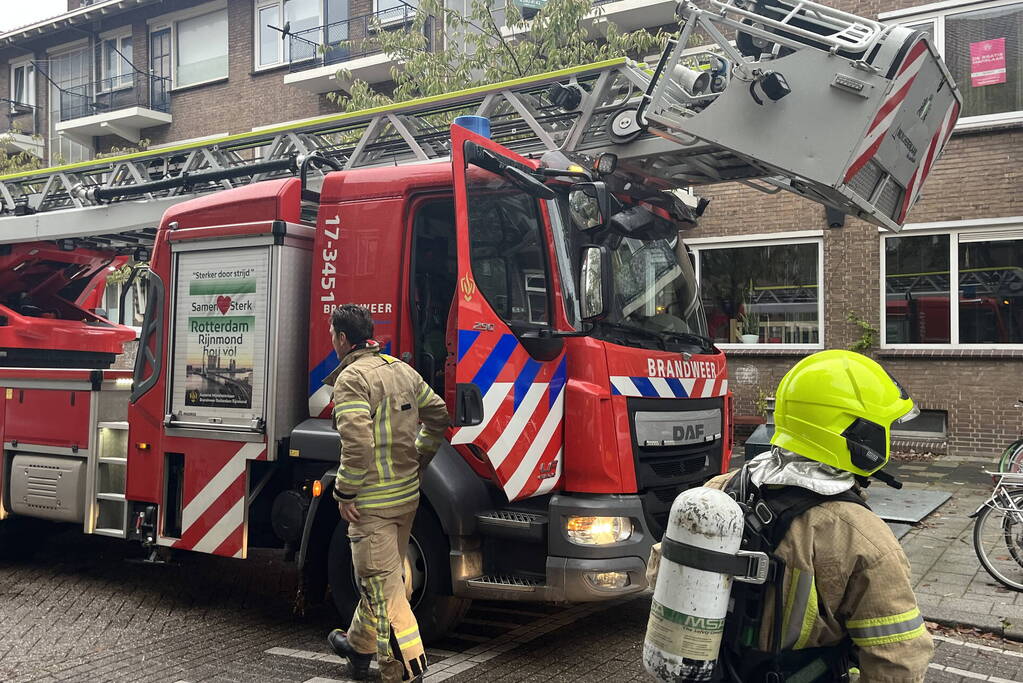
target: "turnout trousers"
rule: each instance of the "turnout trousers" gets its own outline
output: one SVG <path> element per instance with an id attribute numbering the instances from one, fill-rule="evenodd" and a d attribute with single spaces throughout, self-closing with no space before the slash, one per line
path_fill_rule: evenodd
<path id="1" fill-rule="evenodd" d="M 425 652 L 416 620 L 410 606 L 411 577 L 404 578 L 405 559 L 418 500 L 395 508 L 359 509 L 361 519 L 348 527 L 354 565 L 360 588 L 360 600 L 348 632 L 349 641 L 358 652 L 365 654 L 376 653 L 382 681 L 388 683 L 411 680 L 425 672 L 427 664 Z"/>

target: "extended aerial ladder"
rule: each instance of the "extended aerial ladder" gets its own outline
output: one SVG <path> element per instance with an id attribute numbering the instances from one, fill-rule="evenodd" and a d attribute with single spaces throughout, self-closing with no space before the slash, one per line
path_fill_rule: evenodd
<path id="1" fill-rule="evenodd" d="M 683 2 L 679 9 L 684 21 L 679 37 L 669 41 L 657 68 L 620 59 L 365 111 L 338 114 L 214 140 L 0 177 L 0 244 L 42 240 L 85 240 L 85 245 L 131 247 L 146 241 L 166 208 L 186 197 L 297 172 L 301 157 L 315 153 L 344 168 L 424 162 L 449 157 L 448 125 L 457 114 L 488 116 L 495 140 L 523 155 L 538 155 L 558 149 L 570 157 L 611 152 L 618 156 L 617 184 L 667 190 L 731 181 L 745 182 L 771 193 L 783 189 L 897 231 L 955 124 L 962 98 L 926 34 L 906 27 L 891 27 L 803 0 L 712 0 L 713 12 Z M 694 35 L 708 36 L 713 42 L 705 49 L 686 48 Z"/>

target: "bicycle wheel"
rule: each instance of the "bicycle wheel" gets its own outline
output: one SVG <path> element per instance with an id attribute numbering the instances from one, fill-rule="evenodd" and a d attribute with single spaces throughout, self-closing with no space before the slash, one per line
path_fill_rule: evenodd
<path id="1" fill-rule="evenodd" d="M 988 506 L 982 509 L 975 520 L 973 539 L 974 547 L 978 558 L 985 569 L 992 577 L 1005 586 L 1014 590 L 1023 591 L 1023 491 L 1006 492 L 999 504 L 1007 509 L 998 509 Z"/>
<path id="2" fill-rule="evenodd" d="M 1002 455 L 999 460 L 998 469 L 999 472 L 1005 472 L 1018 473 L 1023 472 L 1023 438 L 1011 444 L 1004 450 Z"/>

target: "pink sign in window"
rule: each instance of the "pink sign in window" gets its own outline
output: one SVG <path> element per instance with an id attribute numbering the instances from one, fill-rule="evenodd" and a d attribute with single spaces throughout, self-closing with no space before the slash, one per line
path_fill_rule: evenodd
<path id="1" fill-rule="evenodd" d="M 971 87 L 978 87 L 1006 83 L 1006 75 L 1005 38 L 999 38 L 970 43 L 971 73 Z"/>

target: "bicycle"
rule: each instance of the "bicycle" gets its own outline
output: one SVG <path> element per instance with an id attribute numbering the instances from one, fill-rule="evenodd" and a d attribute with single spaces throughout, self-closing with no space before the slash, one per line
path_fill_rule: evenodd
<path id="1" fill-rule="evenodd" d="M 1023 472 L 988 472 L 996 482 L 991 497 L 986 501 L 970 516 L 974 518 L 973 544 L 976 554 L 985 570 L 997 581 L 1008 588 L 1023 592 Z"/>
<path id="2" fill-rule="evenodd" d="M 1003 452 L 999 460 L 998 467 L 998 472 L 1009 472 L 1016 473 L 1023 472 L 1023 438 L 1019 438 L 1008 446 Z M 1017 408 L 1023 408 L 1023 401 L 1013 404 Z"/>

